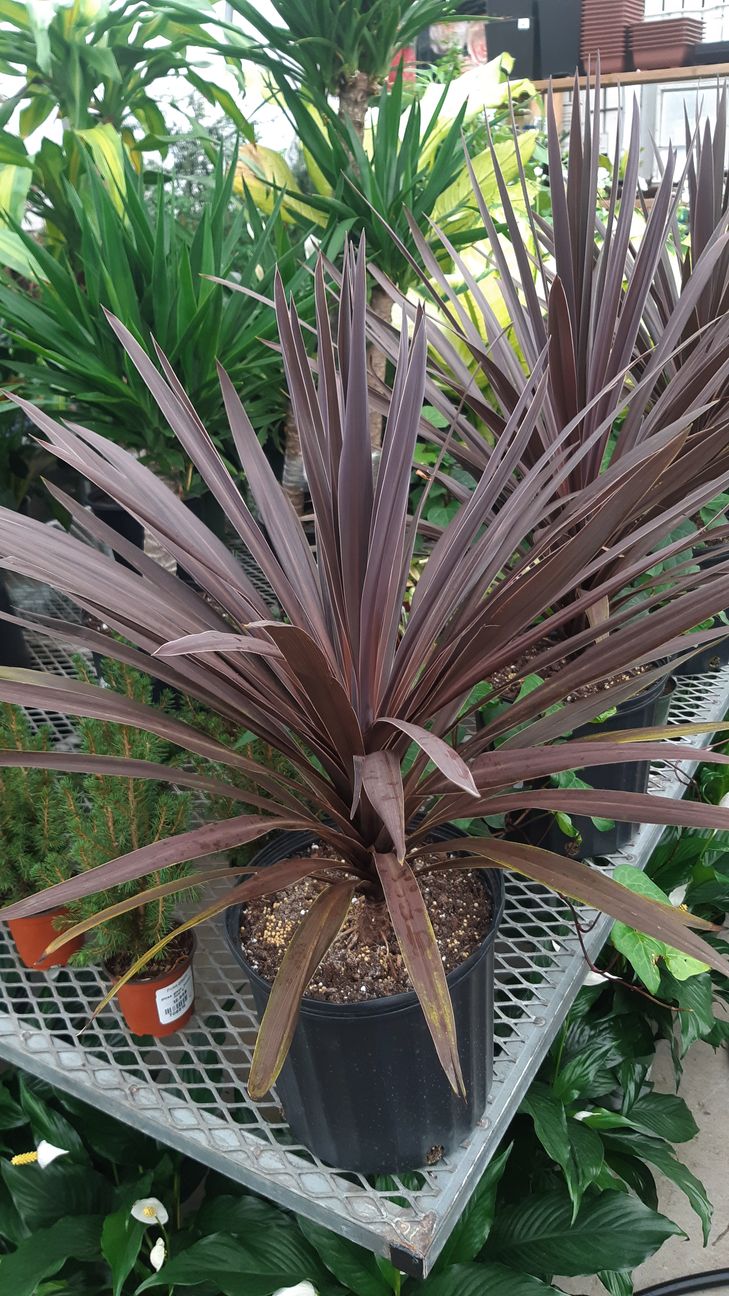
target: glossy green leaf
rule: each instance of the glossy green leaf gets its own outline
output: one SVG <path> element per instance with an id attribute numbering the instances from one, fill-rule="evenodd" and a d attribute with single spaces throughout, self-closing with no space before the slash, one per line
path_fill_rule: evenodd
<path id="1" fill-rule="evenodd" d="M 298 1220 L 299 1227 L 326 1267 L 343 1286 L 357 1296 L 390 1296 L 392 1287 L 380 1270 L 373 1255 L 363 1248 L 301 1216 Z"/>
<path id="2" fill-rule="evenodd" d="M 146 1279 L 137 1289 L 140 1293 L 156 1287 L 166 1287 L 211 1282 L 218 1286 L 223 1296 L 239 1296 L 242 1290 L 249 1296 L 271 1296 L 279 1287 L 292 1286 L 305 1279 L 317 1280 L 319 1270 L 318 1261 L 314 1261 L 304 1241 L 285 1230 L 270 1229 L 258 1236 L 250 1235 L 244 1243 L 221 1234 L 211 1234 L 197 1241 L 167 1261 L 160 1271 Z"/>
<path id="3" fill-rule="evenodd" d="M 474 1264 L 457 1264 L 426 1280 L 420 1288 L 424 1296 L 499 1296 L 545 1296 L 558 1290 L 525 1271 L 512 1269 L 505 1265 L 490 1261 Z"/>
<path id="4" fill-rule="evenodd" d="M 683 1192 L 701 1222 L 704 1244 L 708 1245 L 713 1213 L 713 1207 L 707 1196 L 703 1183 L 684 1165 L 679 1161 L 669 1143 L 626 1131 L 606 1136 L 607 1143 L 619 1154 L 633 1156 L 652 1165 Z"/>
<path id="5" fill-rule="evenodd" d="M 36 1230 L 32 1236 L 22 1241 L 16 1249 L 0 1258 L 0 1286 L 13 1296 L 36 1296 L 43 1281 L 59 1272 L 69 1257 L 82 1261 L 92 1262 L 98 1259 L 100 1234 L 102 1222 L 101 1217 L 87 1216 L 57 1219 L 50 1227 Z"/>
<path id="6" fill-rule="evenodd" d="M 101 1234 L 101 1251 L 111 1271 L 113 1288 L 113 1296 L 121 1296 L 124 1285 L 136 1262 L 145 1234 L 145 1226 L 131 1216 L 129 1208 L 126 1206 L 105 1218 Z"/>
<path id="7" fill-rule="evenodd" d="M 566 1191 L 552 1191 L 528 1197 L 524 1202 L 506 1207 L 497 1217 L 488 1245 L 487 1256 L 514 1267 L 539 1274 L 560 1273 L 567 1276 L 594 1273 L 599 1270 L 633 1269 L 655 1252 L 669 1236 L 681 1235 L 681 1230 L 670 1220 L 647 1207 L 635 1197 L 608 1192 L 584 1201 L 576 1219 L 572 1220 L 572 1204 Z"/>
<path id="8" fill-rule="evenodd" d="M 511 1150 L 510 1145 L 492 1160 L 471 1197 L 458 1222 L 448 1238 L 434 1267 L 434 1273 L 442 1273 L 451 1265 L 462 1265 L 476 1258 L 486 1242 L 495 1217 L 498 1186 L 504 1173 Z"/>

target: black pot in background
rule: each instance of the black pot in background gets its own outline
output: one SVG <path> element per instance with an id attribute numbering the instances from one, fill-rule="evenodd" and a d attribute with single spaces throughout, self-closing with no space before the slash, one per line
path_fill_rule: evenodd
<path id="1" fill-rule="evenodd" d="M 688 661 L 680 664 L 675 669 L 675 674 L 680 677 L 714 672 L 729 664 L 729 624 L 726 628 L 727 638 L 710 644 L 705 647 Z M 698 566 L 702 569 L 708 569 L 726 560 L 726 554 L 716 554 L 709 551 L 697 551 L 694 556 Z M 718 627 L 722 623 L 714 619 L 714 625 Z M 729 608 L 724 611 L 729 616 Z"/>
<path id="2" fill-rule="evenodd" d="M 88 502 L 94 515 L 129 542 L 142 550 L 144 546 L 144 527 L 126 509 L 102 491 L 92 486 L 88 492 Z M 115 560 L 129 569 L 130 565 L 126 560 L 115 554 Z"/>
<path id="3" fill-rule="evenodd" d="M 226 514 L 216 499 L 209 491 L 197 496 L 186 498 L 184 504 L 192 514 L 220 539 L 226 540 Z M 196 582 L 178 563 L 176 573 L 179 578 L 189 585 L 195 586 Z"/>
<path id="4" fill-rule="evenodd" d="M 491 60 L 505 52 L 511 54 L 515 60 L 511 75 L 514 79 L 525 78 L 534 78 L 537 74 L 537 26 L 534 0 L 487 0 L 486 9 L 488 16 L 495 20 L 486 24 L 487 59 Z"/>
<path id="5" fill-rule="evenodd" d="M 466 1102 L 454 1095 L 440 1065 L 420 1006 L 413 992 L 342 1006 L 304 997 L 293 1043 L 275 1088 L 294 1136 L 324 1162 L 355 1173 L 372 1174 L 413 1170 L 440 1159 L 471 1132 L 484 1110 L 492 1076 L 494 1027 L 494 944 L 503 909 L 503 879 L 500 872 L 487 870 L 481 873 L 492 904 L 492 923 L 485 940 L 467 961 L 448 975 L 467 1096 Z M 239 905 L 226 911 L 226 934 L 229 947 L 250 982 L 259 1019 L 264 1014 L 271 985 L 248 965 L 240 944 L 240 909 Z M 309 833 L 289 833 L 280 835 L 255 856 L 255 866 L 269 865 L 303 850 L 313 841 Z M 444 831 L 433 836 L 450 836 Z"/>
<path id="6" fill-rule="evenodd" d="M 537 75 L 541 78 L 571 76 L 579 68 L 580 50 L 581 0 L 535 0 L 536 4 L 538 43 Z"/>
<path id="7" fill-rule="evenodd" d="M 628 843 L 636 826 L 631 823 L 615 822 L 610 829 L 600 830 L 589 817 L 570 815 L 573 826 L 580 835 L 579 839 L 567 837 L 560 829 L 552 811 L 532 811 L 527 814 L 517 828 L 509 832 L 510 837 L 527 841 L 553 851 L 581 858 L 610 855 Z M 607 731 L 623 731 L 665 724 L 675 683 L 671 677 L 659 680 L 635 697 L 619 705 L 614 716 L 602 723 L 592 722 L 574 731 L 573 738 L 585 738 Z M 650 769 L 649 761 L 627 761 L 623 764 L 589 767 L 576 771 L 581 779 L 597 790 L 644 793 L 647 789 Z"/>
<path id="8" fill-rule="evenodd" d="M 21 628 L 9 622 L 0 619 L 0 665 L 12 667 L 32 668 L 34 664 L 32 660 Z M 0 612 L 14 614 L 14 609 L 8 591 L 4 572 L 0 570 Z"/>

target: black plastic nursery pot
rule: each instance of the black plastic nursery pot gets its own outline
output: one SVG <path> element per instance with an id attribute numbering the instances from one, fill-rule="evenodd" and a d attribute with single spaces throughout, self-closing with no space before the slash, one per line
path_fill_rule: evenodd
<path id="1" fill-rule="evenodd" d="M 144 526 L 122 506 L 109 496 L 97 488 L 91 487 L 88 494 L 90 507 L 95 516 L 127 541 L 140 549 L 144 548 Z M 115 554 L 115 559 L 123 566 L 131 566 L 125 559 Z"/>
<path id="2" fill-rule="evenodd" d="M 18 626 L 0 619 L 0 665 L 14 667 L 31 668 L 33 663 L 25 641 L 22 629 Z M 14 611 L 7 588 L 4 573 L 0 572 L 0 612 L 13 615 Z"/>
<path id="3" fill-rule="evenodd" d="M 615 822 L 610 829 L 600 829 L 588 818 L 576 815 L 569 816 L 580 838 L 571 838 L 562 833 L 552 813 L 547 811 L 534 811 L 525 816 L 523 823 L 510 835 L 551 850 L 581 858 L 609 855 L 627 844 L 636 828 L 634 823 Z M 616 714 L 602 723 L 592 722 L 577 729 L 573 738 L 586 738 L 607 731 L 626 731 L 665 723 L 676 682 L 670 677 L 655 682 L 647 689 L 617 707 Z M 647 790 L 650 768 L 648 761 L 627 761 L 623 764 L 588 767 L 577 771 L 578 776 L 596 790 L 643 793 Z"/>
<path id="4" fill-rule="evenodd" d="M 294 1039 L 275 1089 L 294 1137 L 327 1164 L 362 1174 L 396 1173 L 436 1163 L 470 1133 L 483 1113 L 492 1077 L 494 1026 L 494 944 L 504 905 L 503 876 L 494 869 L 479 873 L 491 899 L 491 927 L 480 947 L 448 976 L 467 1096 L 465 1101 L 454 1095 L 439 1063 L 420 1005 L 414 991 L 344 1006 L 304 997 Z M 232 952 L 250 982 L 259 1020 L 265 1011 L 271 987 L 247 962 L 240 943 L 240 905 L 226 911 L 226 937 Z M 309 833 L 289 833 L 280 835 L 255 856 L 253 867 L 266 866 L 305 850 L 313 840 Z"/>
<path id="5" fill-rule="evenodd" d="M 579 66 L 580 52 L 581 0 L 536 0 L 538 43 L 538 76 L 542 78 L 573 75 Z"/>
<path id="6" fill-rule="evenodd" d="M 727 637 L 707 645 L 689 660 L 678 665 L 675 669 L 675 674 L 682 677 L 714 672 L 729 664 L 729 624 L 727 629 Z M 695 552 L 695 559 L 700 569 L 707 569 L 726 559 L 724 554 L 716 554 L 709 551 Z M 718 629 L 721 623 L 715 619 L 714 624 Z M 725 615 L 729 615 L 729 609 L 725 609 Z"/>

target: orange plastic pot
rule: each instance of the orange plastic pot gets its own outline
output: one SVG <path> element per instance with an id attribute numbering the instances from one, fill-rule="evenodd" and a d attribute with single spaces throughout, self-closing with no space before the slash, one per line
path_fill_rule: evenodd
<path id="1" fill-rule="evenodd" d="M 41 957 L 48 946 L 60 933 L 55 921 L 65 912 L 61 907 L 38 915 L 13 919 L 7 923 L 20 958 L 26 967 L 39 970 L 44 970 L 67 964 L 71 956 L 81 948 L 83 943 L 82 937 L 78 937 L 63 945 L 59 950 L 45 958 Z"/>
<path id="2" fill-rule="evenodd" d="M 135 1035 L 161 1038 L 174 1033 L 186 1025 L 194 1010 L 194 984 L 191 949 L 189 954 L 181 958 L 173 968 L 160 975 L 145 975 L 133 979 L 118 990 L 117 1000 L 128 1028 Z"/>

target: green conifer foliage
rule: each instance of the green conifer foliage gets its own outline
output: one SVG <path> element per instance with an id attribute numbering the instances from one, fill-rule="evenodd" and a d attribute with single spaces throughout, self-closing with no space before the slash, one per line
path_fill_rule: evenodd
<path id="1" fill-rule="evenodd" d="M 168 835 L 180 833 L 190 826 L 191 795 L 151 780 L 90 775 L 79 778 L 63 776 L 57 786 L 62 833 L 67 837 L 73 870 L 87 870 Z M 112 963 L 116 972 L 133 961 L 173 928 L 177 909 L 188 896 L 185 892 L 135 909 L 87 932 L 84 948 L 71 959 L 74 964 Z M 178 758 L 171 746 L 150 733 L 93 719 L 82 719 L 76 722 L 81 751 L 171 764 Z M 161 870 L 148 879 L 83 899 L 70 906 L 70 916 L 75 923 L 100 912 L 103 908 L 156 883 L 181 879 L 194 870 L 192 864 Z M 111 689 L 149 705 L 152 700 L 152 680 L 118 663 L 104 661 L 102 675 Z M 77 662 L 79 674 L 88 678 L 88 668 Z M 160 705 L 169 706 L 169 699 L 162 698 Z"/>
<path id="2" fill-rule="evenodd" d="M 68 877 L 73 869 L 65 846 L 63 829 L 59 830 L 56 779 L 48 770 L 19 767 L 0 769 L 0 896 L 3 902 L 21 898 Z M 35 751 L 48 750 L 52 745 L 52 733 L 48 726 L 36 728 L 20 707 L 2 703 L 0 707 L 0 748 Z"/>

